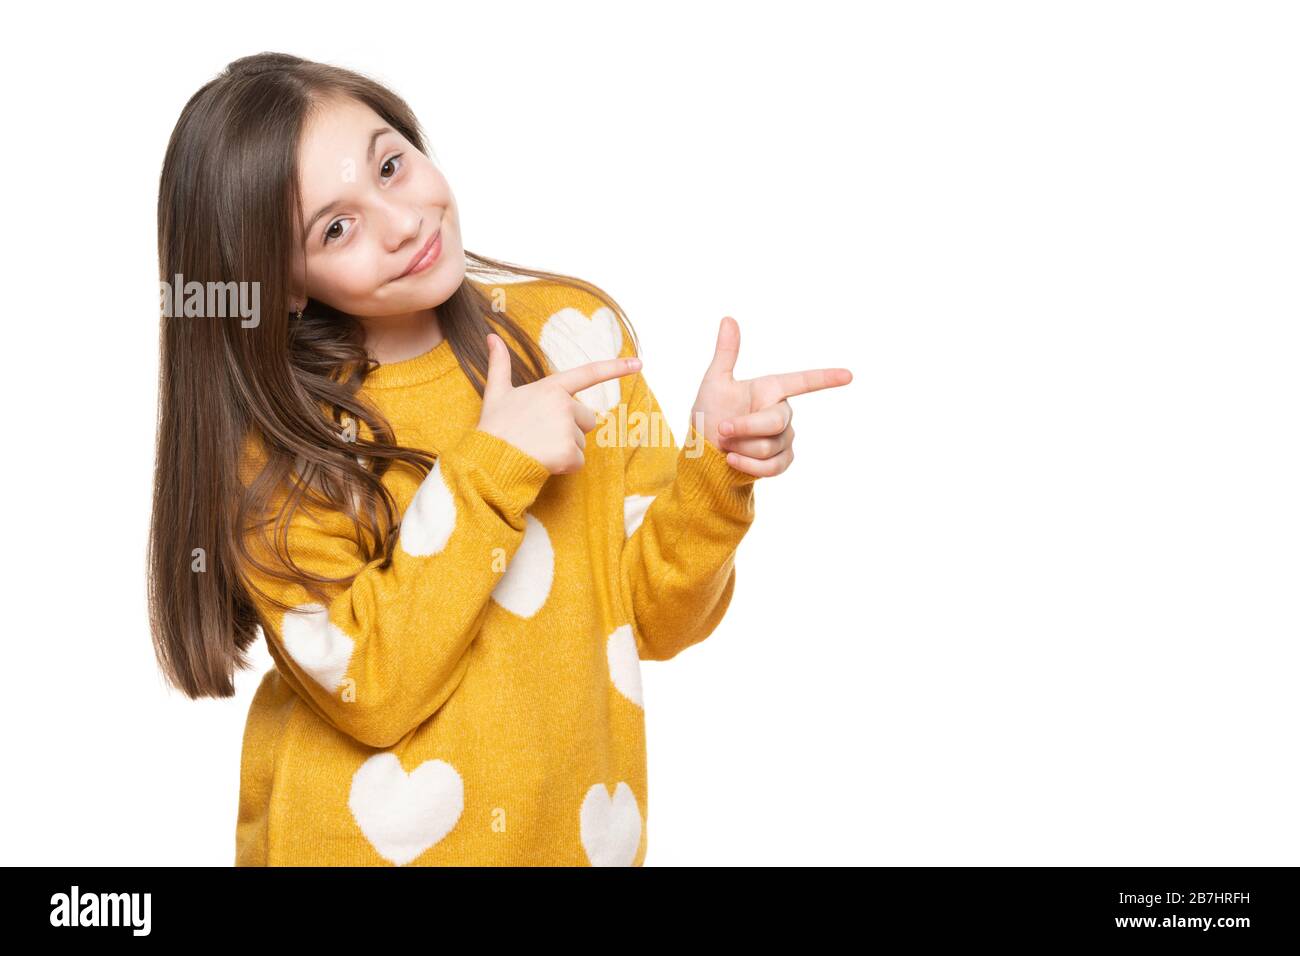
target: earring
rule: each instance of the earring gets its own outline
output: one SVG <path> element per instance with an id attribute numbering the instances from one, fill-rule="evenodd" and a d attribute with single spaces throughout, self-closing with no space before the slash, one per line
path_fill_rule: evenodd
<path id="1" fill-rule="evenodd" d="M 301 320 L 303 317 L 303 313 L 302 309 L 298 309 L 293 315 L 296 319 Z"/>

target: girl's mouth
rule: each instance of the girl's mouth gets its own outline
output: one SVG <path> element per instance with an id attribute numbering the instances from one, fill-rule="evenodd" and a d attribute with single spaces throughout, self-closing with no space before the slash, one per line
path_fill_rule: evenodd
<path id="1" fill-rule="evenodd" d="M 405 272 L 398 279 L 419 273 L 429 268 L 438 258 L 442 250 L 441 237 L 441 227 L 430 240 L 416 256 Z"/>

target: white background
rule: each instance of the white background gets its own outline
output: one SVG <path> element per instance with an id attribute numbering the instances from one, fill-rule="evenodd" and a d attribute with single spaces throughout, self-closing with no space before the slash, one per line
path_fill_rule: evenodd
<path id="1" fill-rule="evenodd" d="M 713 636 L 670 662 L 645 665 L 650 777 L 647 864 L 881 864 L 1294 865 L 1300 862 L 1297 785 L 1300 462 L 1297 446 L 1300 218 L 1300 34 L 1294 5 L 1256 3 L 474 3 L 229 4 L 135 13 L 116 5 L 42 8 L 3 39 L 7 469 L 4 864 L 231 864 L 245 711 L 269 658 L 262 644 L 234 699 L 191 702 L 162 683 L 146 626 L 144 573 L 157 392 L 156 195 L 164 144 L 185 100 L 232 58 L 271 49 L 349 66 L 388 82 L 415 107 L 458 200 L 468 249 L 592 280 L 620 301 L 642 337 L 648 378 L 680 434 L 724 314 L 741 323 L 740 377 L 826 366 L 851 368 L 851 386 L 795 398 L 796 460 L 786 475 L 761 480 L 730 611 Z"/>

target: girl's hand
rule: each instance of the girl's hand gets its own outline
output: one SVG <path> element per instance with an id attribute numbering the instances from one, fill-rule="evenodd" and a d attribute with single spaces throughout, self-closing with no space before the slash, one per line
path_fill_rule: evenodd
<path id="1" fill-rule="evenodd" d="M 847 384 L 852 381 L 852 372 L 843 368 L 820 369 L 771 375 L 737 382 L 732 375 L 739 348 L 739 327 L 733 317 L 723 317 L 713 359 L 705 375 L 692 410 L 692 422 L 702 437 L 727 454 L 727 461 L 733 468 L 758 477 L 769 477 L 783 472 L 793 460 L 792 410 L 787 399 L 798 394 Z"/>
<path id="2" fill-rule="evenodd" d="M 642 366 L 639 359 L 613 359 L 594 362 L 562 371 L 516 388 L 512 384 L 508 348 L 494 332 L 487 335 L 488 370 L 478 428 L 501 438 L 537 460 L 553 475 L 578 471 L 585 462 L 585 433 L 596 427 L 598 417 L 588 406 L 574 397 L 575 393 L 598 383 L 636 372 Z"/>

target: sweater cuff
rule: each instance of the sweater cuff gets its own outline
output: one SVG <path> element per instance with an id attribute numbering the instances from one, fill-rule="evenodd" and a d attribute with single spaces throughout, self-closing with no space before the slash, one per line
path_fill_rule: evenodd
<path id="1" fill-rule="evenodd" d="M 532 504 L 551 474 L 539 461 L 500 437 L 477 428 L 465 433 L 450 451 L 451 459 L 462 459 L 476 467 L 487 477 L 489 487 L 484 489 L 484 497 L 510 516 L 518 517 Z"/>
<path id="2" fill-rule="evenodd" d="M 699 500 L 707 505 L 710 510 L 721 512 L 746 521 L 752 520 L 754 514 L 753 491 L 757 477 L 734 468 L 727 462 L 726 453 L 707 441 L 691 423 L 688 428 L 687 439 L 679 452 L 677 480 L 687 501 Z"/>

